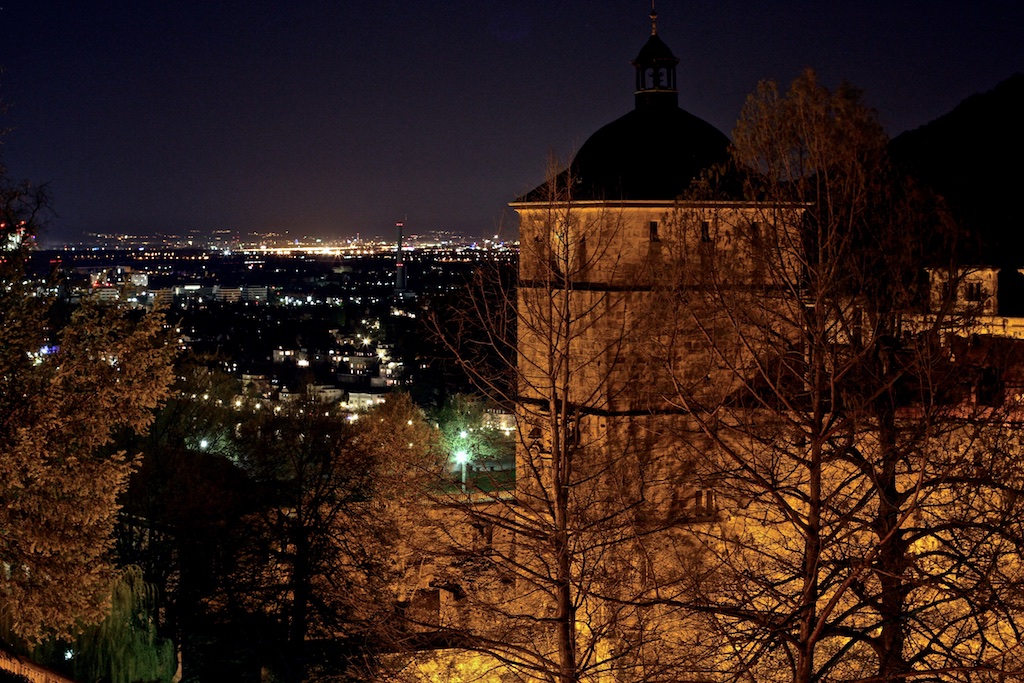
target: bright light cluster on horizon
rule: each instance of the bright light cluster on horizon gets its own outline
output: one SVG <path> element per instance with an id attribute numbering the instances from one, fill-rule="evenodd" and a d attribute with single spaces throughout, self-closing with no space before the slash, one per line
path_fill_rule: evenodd
<path id="1" fill-rule="evenodd" d="M 147 236 L 122 234 L 91 234 L 87 241 L 50 247 L 70 251 L 137 250 L 144 258 L 147 252 L 164 252 L 176 250 L 195 250 L 199 252 L 216 252 L 224 255 L 239 254 L 279 255 L 283 256 L 302 255 L 334 257 L 370 256 L 394 253 L 398 246 L 397 240 L 377 238 L 366 239 L 360 238 L 327 239 L 315 237 L 292 238 L 286 234 L 270 233 L 226 236 L 224 231 L 218 231 L 209 236 L 182 235 Z M 413 234 L 402 236 L 402 251 L 413 253 L 420 250 L 438 250 L 465 251 L 518 249 L 518 241 L 502 240 L 498 235 L 485 239 L 469 238 L 451 233 L 435 232 L 427 234 Z"/>

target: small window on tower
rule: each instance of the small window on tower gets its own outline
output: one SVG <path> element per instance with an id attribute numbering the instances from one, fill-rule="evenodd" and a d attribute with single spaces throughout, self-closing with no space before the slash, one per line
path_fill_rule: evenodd
<path id="1" fill-rule="evenodd" d="M 973 281 L 965 283 L 965 297 L 968 302 L 981 302 L 983 298 L 982 282 Z"/>
<path id="2" fill-rule="evenodd" d="M 711 242 L 710 227 L 710 221 L 701 221 L 701 242 L 707 243 Z"/>
<path id="3" fill-rule="evenodd" d="M 651 242 L 660 242 L 659 231 L 658 233 L 659 227 L 658 221 L 650 221 L 649 226 L 649 237 Z"/>

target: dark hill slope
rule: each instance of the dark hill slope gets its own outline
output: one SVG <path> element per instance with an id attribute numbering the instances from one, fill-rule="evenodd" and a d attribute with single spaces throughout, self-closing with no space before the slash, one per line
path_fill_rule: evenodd
<path id="1" fill-rule="evenodd" d="M 924 182 L 944 196 L 967 232 L 965 259 L 980 263 L 1016 268 L 1024 266 L 1024 213 L 1020 204 L 1024 196 L 1024 74 L 1017 73 L 988 92 L 971 96 L 947 114 L 917 129 L 903 133 L 891 142 L 893 158 L 914 172 Z"/>

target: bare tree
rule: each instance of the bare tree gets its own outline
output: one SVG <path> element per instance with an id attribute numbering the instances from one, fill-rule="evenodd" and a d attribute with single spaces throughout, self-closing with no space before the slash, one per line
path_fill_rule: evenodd
<path id="1" fill-rule="evenodd" d="M 665 395 L 689 416 L 690 431 L 679 433 L 699 477 L 728 505 L 721 521 L 691 528 L 702 549 L 677 561 L 689 567 L 690 592 L 677 594 L 678 603 L 706 616 L 706 633 L 717 636 L 719 674 L 754 681 L 963 679 L 1012 668 L 1021 624 L 1019 608 L 1021 505 L 1011 413 L 991 405 L 978 381 L 1001 370 L 994 343 L 967 348 L 971 311 L 955 305 L 955 285 L 924 314 L 930 293 L 921 273 L 930 250 L 943 273 L 960 274 L 942 237 L 951 234 L 943 207 L 902 179 L 886 160 L 886 137 L 858 92 L 846 86 L 828 92 L 807 72 L 782 96 L 773 84 L 763 84 L 748 101 L 734 135 L 735 173 L 727 181 L 743 188 L 743 202 L 713 207 L 717 185 L 708 182 L 691 202 L 681 202 L 675 229 L 667 239 L 677 277 L 662 284 L 652 312 L 673 323 L 654 348 L 673 389 Z"/>
<path id="2" fill-rule="evenodd" d="M 676 450 L 651 410 L 655 394 L 643 380 L 638 354 L 629 346 L 630 328 L 650 291 L 644 265 L 648 255 L 630 252 L 631 231 L 647 231 L 651 215 L 661 219 L 664 208 L 618 202 L 576 200 L 573 171 L 551 172 L 547 183 L 515 206 L 520 214 L 520 268 L 515 288 L 481 273 L 460 310 L 445 311 L 443 335 L 486 399 L 517 415 L 515 489 L 495 492 L 477 478 L 463 492 L 456 463 L 450 468 L 452 482 L 432 497 L 436 509 L 445 511 L 432 537 L 413 554 L 428 565 L 420 578 L 421 595 L 433 596 L 435 608 L 429 612 L 409 609 L 421 629 L 446 633 L 451 644 L 488 654 L 509 680 L 582 681 L 604 676 L 647 681 L 675 679 L 680 662 L 660 626 L 669 620 L 682 625 L 688 618 L 684 611 L 665 603 L 640 605 L 642 578 L 649 570 L 651 538 L 670 521 L 652 512 L 658 499 L 667 504 L 680 476 L 661 467 L 658 454 Z"/>

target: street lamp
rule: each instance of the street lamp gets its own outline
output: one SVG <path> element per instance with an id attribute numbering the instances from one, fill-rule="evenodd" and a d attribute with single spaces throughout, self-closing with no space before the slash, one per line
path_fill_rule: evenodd
<path id="1" fill-rule="evenodd" d="M 467 474 L 469 455 L 467 451 L 463 449 L 459 449 L 454 454 L 455 460 L 461 467 L 461 487 L 463 492 L 466 492 L 467 486 Z"/>

